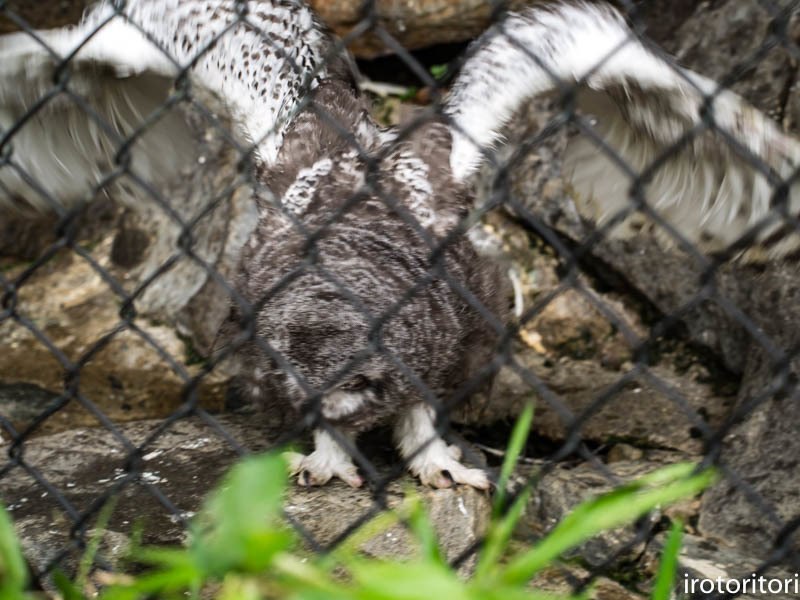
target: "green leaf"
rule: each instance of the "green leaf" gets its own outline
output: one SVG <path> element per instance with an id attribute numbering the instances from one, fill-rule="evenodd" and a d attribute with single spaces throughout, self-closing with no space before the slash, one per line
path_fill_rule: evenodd
<path id="1" fill-rule="evenodd" d="M 13 598 L 22 597 L 23 593 L 27 586 L 28 580 L 27 570 L 12 523 L 4 507 L 0 504 L 0 598 Z"/>
<path id="2" fill-rule="evenodd" d="M 440 566 L 445 566 L 445 561 L 441 554 L 436 534 L 424 506 L 419 497 L 416 495 L 410 497 L 410 512 L 408 520 L 410 527 L 420 545 L 420 557 L 423 562 L 427 561 Z"/>
<path id="3" fill-rule="evenodd" d="M 321 569 L 318 565 L 289 553 L 280 553 L 275 556 L 272 566 L 273 571 L 279 575 L 281 581 L 286 583 L 289 588 L 297 592 L 303 592 L 302 597 L 316 597 L 322 594 L 331 599 L 340 597 L 351 598 L 351 594 L 344 592 L 340 582 L 332 580 L 327 570 Z M 349 562 L 350 566 L 357 563 L 359 559 L 353 557 Z"/>
<path id="4" fill-rule="evenodd" d="M 474 577 L 475 584 L 481 586 L 485 577 L 494 571 L 505 552 L 510 538 L 520 517 L 522 516 L 530 498 L 531 488 L 525 488 L 520 494 L 504 518 L 491 524 L 480 554 Z"/>
<path id="5" fill-rule="evenodd" d="M 492 519 L 496 519 L 500 516 L 505 500 L 507 484 L 521 454 L 528 437 L 532 422 L 534 409 L 532 402 L 529 402 L 517 419 L 508 445 L 497 486 L 497 491 L 494 502 Z"/>
<path id="6" fill-rule="evenodd" d="M 130 557 L 137 562 L 165 568 L 181 568 L 193 565 L 193 557 L 187 553 L 186 549 L 178 548 L 144 547 L 137 549 Z"/>
<path id="7" fill-rule="evenodd" d="M 198 518 L 193 524 L 194 534 L 191 550 L 201 570 L 208 574 L 219 576 L 233 569 L 252 572 L 263 570 L 269 563 L 274 554 L 286 548 L 292 543 L 293 537 L 287 529 L 278 527 L 281 502 L 286 485 L 287 475 L 285 463 L 280 455 L 272 453 L 256 457 L 249 457 L 233 467 L 222 484 L 212 494 Z"/>
<path id="8" fill-rule="evenodd" d="M 678 562 L 678 558 L 681 546 L 683 534 L 683 525 L 682 520 L 678 519 L 673 522 L 663 550 L 660 564 L 652 595 L 652 600 L 669 600 L 674 585 Z"/>
<path id="9" fill-rule="evenodd" d="M 432 65 L 428 70 L 435 79 L 440 79 L 444 78 L 448 71 L 448 64 L 440 64 L 436 65 Z"/>
<path id="10" fill-rule="evenodd" d="M 417 87 L 412 86 L 404 93 L 398 96 L 399 101 L 408 101 L 412 99 L 417 93 L 419 91 Z"/>
<path id="11" fill-rule="evenodd" d="M 63 572 L 56 570 L 53 575 L 53 583 L 60 592 L 64 600 L 85 600 L 85 596 L 76 585 L 72 583 L 69 579 Z"/>
<path id="12" fill-rule="evenodd" d="M 240 576 L 228 575 L 223 581 L 222 588 L 217 596 L 217 600 L 261 600 L 262 597 L 259 591 L 258 581 L 252 578 L 244 578 Z"/>
<path id="13" fill-rule="evenodd" d="M 715 480 L 715 472 L 710 469 L 690 477 L 696 466 L 690 463 L 681 463 L 666 467 L 600 497 L 586 501 L 565 517 L 553 531 L 533 549 L 515 557 L 503 571 L 502 580 L 509 584 L 520 584 L 528 580 L 539 570 L 560 556 L 563 552 L 598 533 L 633 521 L 655 508 L 698 493 L 710 485 Z M 657 487 L 646 488 L 649 484 Z"/>
<path id="14" fill-rule="evenodd" d="M 84 589 L 88 575 L 93 565 L 101 541 L 109 520 L 117 501 L 117 497 L 112 497 L 105 503 L 101 509 L 95 524 L 94 530 L 81 559 L 75 582 L 78 589 Z"/>
<path id="15" fill-rule="evenodd" d="M 104 590 L 101 596 L 102 600 L 132 600 L 151 596 L 184 591 L 195 586 L 200 582 L 199 575 L 194 566 L 180 568 L 172 568 L 162 571 L 157 571 L 138 576 L 130 585 L 115 585 Z"/>
<path id="16" fill-rule="evenodd" d="M 352 561 L 362 545 L 376 536 L 392 527 L 408 514 L 410 504 L 407 498 L 402 505 L 391 511 L 384 511 L 380 512 L 363 524 L 338 545 L 326 556 L 320 557 L 319 563 L 322 568 L 330 568 L 337 563 L 347 563 Z"/>
<path id="17" fill-rule="evenodd" d="M 450 568 L 429 562 L 417 562 L 405 563 L 370 560 L 359 562 L 352 570 L 353 577 L 357 584 L 354 590 L 354 598 L 365 600 L 429 600 L 433 598 L 452 600 L 466 599 L 470 597 L 466 586 Z"/>
<path id="18" fill-rule="evenodd" d="M 132 587 L 116 586 L 117 585 L 106 588 L 100 594 L 100 600 L 141 600 L 143 593 Z"/>
<path id="19" fill-rule="evenodd" d="M 579 595 L 567 596 L 557 595 L 553 593 L 536 590 L 530 590 L 516 585 L 514 586 L 497 586 L 488 590 L 480 589 L 470 597 L 474 600 L 587 600 L 590 596 L 590 588 Z"/>
<path id="20" fill-rule="evenodd" d="M 333 591 L 313 589 L 303 589 L 290 596 L 291 600 L 353 600 L 355 597 L 352 591 L 343 588 L 343 589 Z"/>
<path id="21" fill-rule="evenodd" d="M 527 440 L 533 419 L 533 403 L 529 402 L 518 417 L 511 435 L 498 481 L 497 490 L 493 506 L 492 518 L 479 559 L 474 577 L 477 582 L 493 571 L 503 556 L 509 540 L 517 523 L 524 511 L 531 493 L 530 489 L 523 490 L 505 516 L 500 518 L 504 507 L 508 482 L 521 454 Z"/>

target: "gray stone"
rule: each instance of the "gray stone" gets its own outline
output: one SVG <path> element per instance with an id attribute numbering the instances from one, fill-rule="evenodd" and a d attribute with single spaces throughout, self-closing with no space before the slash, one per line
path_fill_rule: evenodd
<path id="1" fill-rule="evenodd" d="M 515 534 L 522 539 L 529 540 L 533 543 L 548 533 L 573 509 L 583 501 L 606 493 L 620 485 L 641 477 L 666 465 L 687 460 L 687 455 L 673 452 L 646 452 L 642 459 L 634 461 L 620 461 L 607 465 L 583 462 L 573 468 L 567 465 L 559 465 L 543 472 L 534 489 L 533 495 Z M 629 563 L 639 559 L 650 536 L 645 532 L 641 535 L 638 526 L 628 525 L 600 533 L 567 553 L 566 557 L 579 557 L 586 565 L 599 566 L 609 561 L 613 564 Z M 526 466 L 518 470 L 517 476 L 519 483 L 538 473 L 540 466 Z M 659 514 L 655 513 L 645 525 L 646 528 L 659 520 Z M 684 512 L 692 513 L 692 505 L 684 503 Z M 695 503 L 693 511 L 695 515 L 698 507 Z"/>
<path id="2" fill-rule="evenodd" d="M 538 395 L 518 372 L 510 367 L 504 367 L 496 378 L 490 399 L 478 396 L 453 418 L 458 422 L 477 423 L 491 423 L 497 420 L 515 418 L 527 402 L 534 401 L 535 409 L 532 432 L 549 440 L 561 441 L 566 438 L 571 419 L 586 415 L 580 430 L 582 440 L 606 444 L 626 441 L 640 447 L 674 449 L 697 454 L 703 451 L 702 428 L 714 430 L 721 425 L 732 409 L 736 397 L 714 393 L 712 385 L 697 381 L 698 375 L 691 373 L 678 374 L 675 367 L 667 361 L 644 371 L 619 372 L 607 369 L 595 361 L 543 355 L 532 349 L 521 349 L 515 355 L 515 361 L 543 383 L 549 391 L 549 396 Z M 603 398 L 603 392 L 614 390 L 607 398 Z"/>
<path id="3" fill-rule="evenodd" d="M 644 451 L 640 449 L 625 443 L 620 443 L 614 445 L 609 451 L 607 458 L 607 462 L 610 464 L 625 461 L 633 461 L 640 460 L 644 455 Z"/>
<path id="4" fill-rule="evenodd" d="M 146 418 L 165 417 L 182 405 L 185 379 L 172 368 L 161 352 L 168 354 L 192 377 L 201 371 L 203 364 L 191 360 L 192 338 L 179 336 L 173 321 L 162 315 L 163 319 L 139 317 L 133 321 L 140 331 L 119 330 L 94 352 L 92 360 L 83 365 L 80 372 L 80 393 L 115 423 Z M 88 263 L 70 253 L 61 253 L 33 274 L 19 290 L 19 309 L 69 361 L 76 362 L 120 325 L 118 297 Z M 57 396 L 65 391 L 64 369 L 57 357 L 39 338 L 35 332 L 14 320 L 6 319 L 0 325 L 2 356 L 0 363 L 0 381 L 21 391 L 30 384 Z M 97 425 L 96 418 L 74 399 L 40 425 L 38 433 L 50 433 L 76 427 Z M 221 369 L 217 369 L 199 381 L 196 392 L 201 405 L 209 409 L 222 408 L 228 375 Z M 100 265 L 113 271 L 108 253 L 114 234 L 109 232 L 90 250 Z M 0 414 L 9 415 L 14 406 L 4 397 L 0 406 Z M 39 394 L 28 393 L 24 401 L 32 406 Z M 122 280 L 126 275 L 117 271 L 116 275 Z"/>
<path id="5" fill-rule="evenodd" d="M 49 2 L 29 2 L 25 0 L 9 0 L 4 4 L 5 8 L 34 28 L 54 28 L 77 23 L 85 9 L 94 4 L 96 0 L 56 0 Z M 0 33 L 6 33 L 20 29 L 15 22 L 0 15 Z"/>
<path id="6" fill-rule="evenodd" d="M 753 338 L 746 328 L 761 332 L 778 352 L 793 349 L 800 338 L 800 325 L 795 308 L 798 295 L 800 267 L 792 262 L 755 266 L 732 264 L 722 265 L 716 276 L 717 299 L 702 300 L 687 311 L 682 308 L 701 292 L 700 279 L 701 269 L 697 262 L 674 249 L 666 249 L 652 236 L 643 235 L 630 241 L 604 240 L 593 248 L 594 272 L 621 291 L 633 291 L 644 296 L 664 315 L 679 314 L 683 329 L 689 339 L 710 349 L 735 376 L 742 376 L 742 381 L 736 402 L 724 401 L 721 408 L 747 407 L 773 385 L 776 354 L 767 359 L 760 339 Z M 794 359 L 790 364 L 789 391 L 767 399 L 725 438 L 722 458 L 730 469 L 765 502 L 772 514 L 765 513 L 736 483 L 722 482 L 708 498 L 701 521 L 706 532 L 731 544 L 757 548 L 765 559 L 770 551 L 771 541 L 782 524 L 799 514 L 796 499 L 800 490 L 800 475 L 796 467 L 796 457 L 800 455 L 800 439 L 796 434 L 800 426 L 794 405 L 797 401 L 794 384 L 800 373 L 800 363 Z M 674 426 L 677 412 L 666 407 L 659 420 L 649 420 L 651 426 L 661 422 L 667 429 Z M 715 405 L 702 393 L 689 403 L 697 409 Z M 523 173 L 514 180 L 520 198 L 526 198 Z M 712 429 L 720 424 L 727 411 L 712 409 L 717 417 L 711 421 Z M 726 305 L 735 306 L 738 312 L 731 312 Z"/>
<path id="7" fill-rule="evenodd" d="M 412 49 L 468 40 L 480 34 L 490 23 L 494 5 L 480 0 L 377 0 L 372 7 L 377 25 L 404 47 Z M 348 35 L 365 17 L 364 5 L 356 0 L 311 0 L 311 4 L 325 22 L 341 37 Z M 369 31 L 348 44 L 349 49 L 359 58 L 370 58 L 393 53 L 392 49 L 381 37 Z M 506 6 L 519 7 L 528 4 L 531 0 L 511 0 Z"/>
<path id="8" fill-rule="evenodd" d="M 531 582 L 529 588 L 548 593 L 556 597 L 568 596 L 573 593 L 577 584 L 588 579 L 591 575 L 588 570 L 573 564 L 562 564 L 546 568 L 539 572 Z M 587 598 L 591 600 L 644 600 L 647 596 L 638 593 L 610 578 L 603 576 L 595 576 L 591 578 L 592 584 L 588 592 Z"/>
<path id="9" fill-rule="evenodd" d="M 59 395 L 30 383 L 20 383 L 6 384 L 0 381 L 0 413 L 16 430 L 21 431 L 39 416 L 55 405 L 59 399 Z"/>
<path id="10" fill-rule="evenodd" d="M 656 312 L 656 322 L 664 315 L 679 315 L 677 333 L 711 350 L 733 378 L 742 377 L 735 408 L 743 410 L 743 419 L 724 440 L 721 459 L 733 475 L 706 496 L 699 524 L 705 534 L 766 557 L 782 524 L 798 516 L 797 496 L 800 492 L 800 474 L 795 461 L 800 452 L 796 383 L 800 374 L 800 360 L 790 360 L 787 390 L 769 395 L 751 414 L 746 410 L 772 387 L 781 353 L 795 348 L 800 335 L 797 307 L 800 268 L 795 260 L 753 266 L 732 262 L 719 266 L 713 279 L 714 289 L 702 289 L 703 264 L 645 229 L 637 237 L 627 240 L 600 240 L 582 262 L 607 287 L 645 299 Z M 652 34 L 685 65 L 713 78 L 722 79 L 738 64 L 755 55 L 768 38 L 772 17 L 762 3 L 738 0 L 694 4 L 658 2 L 649 10 L 645 22 L 656 25 Z M 515 157 L 510 180 L 512 197 L 519 203 L 513 212 L 521 215 L 520 206 L 555 231 L 568 246 L 585 240 L 593 228 L 579 217 L 561 168 L 562 149 L 569 132 L 562 130 L 531 149 L 530 155 Z M 776 46 L 733 83 L 731 87 L 791 130 L 797 129 L 797 94 L 790 93 L 796 86 L 796 62 L 785 49 Z M 540 102 L 514 120 L 516 131 L 509 132 L 510 148 L 503 156 L 511 157 L 524 140 L 530 140 L 557 112 Z M 656 407 L 654 423 L 667 424 L 674 418 Z M 797 15 L 789 23 L 788 36 L 796 36 Z M 695 408 L 705 406 L 707 400 L 699 395 Z M 712 429 L 724 421 L 711 419 Z M 524 132 L 521 122 L 532 125 Z M 765 341 L 772 351 L 762 348 Z M 489 197 L 484 184 L 483 197 Z"/>
<path id="11" fill-rule="evenodd" d="M 188 158 L 190 166 L 165 192 L 172 210 L 188 222 L 203 214 L 192 228 L 192 250 L 206 265 L 182 255 L 178 248 L 180 229 L 154 201 L 135 211 L 126 211 L 108 201 L 97 205 L 111 205 L 109 218 L 94 221 L 86 214 L 78 239 L 97 267 L 65 248 L 27 277 L 17 294 L 20 313 L 32 322 L 38 332 L 11 318 L 0 323 L 3 357 L 0 363 L 0 381 L 10 384 L 33 384 L 59 395 L 64 389 L 64 368 L 58 357 L 40 339 L 41 334 L 72 363 L 86 361 L 80 372 L 80 392 L 115 422 L 166 416 L 183 404 L 186 381 L 201 372 L 219 327 L 229 308 L 229 293 L 207 269 L 214 269 L 218 276 L 231 281 L 242 246 L 257 219 L 249 188 L 240 184 L 234 164 L 237 157 L 219 132 L 211 128 L 196 114 L 189 112 L 186 117 L 195 122 L 197 134 L 196 156 Z M 222 408 L 229 373 L 224 362 L 200 381 L 195 391 L 202 406 L 211 410 Z M 71 427 L 96 424 L 95 418 L 74 401 L 42 425 L 48 433 Z M 118 290 L 107 282 L 110 277 L 126 294 L 135 294 L 133 329 L 121 326 L 120 308 L 123 301 Z M 3 273 L 10 282 L 25 271 L 28 264 L 12 264 Z M 131 237 L 130 231 L 139 232 L 123 253 L 119 248 L 121 237 Z M 203 215 L 206 205 L 228 188 L 228 193 Z M 170 269 L 151 279 L 175 255 L 177 259 Z M 140 294 L 137 290 L 146 281 L 150 282 Z"/>
<path id="12" fill-rule="evenodd" d="M 672 3 L 664 3 L 659 9 L 651 10 L 650 22 L 657 20 L 675 25 L 670 31 L 656 30 L 653 37 L 683 65 L 721 82 L 727 81 L 730 88 L 791 130 L 796 132 L 799 124 L 796 99 L 791 99 L 790 89 L 796 84 L 797 69 L 796 60 L 789 47 L 797 38 L 798 16 L 796 8 L 790 0 L 779 0 L 768 5 L 748 0 L 698 1 L 690 13 L 676 11 Z M 771 29 L 780 32 L 781 28 L 772 24 L 777 20 L 777 25 L 785 25 L 785 41 L 771 40 Z M 781 14 L 780 10 L 789 10 L 788 14 Z"/>
<path id="13" fill-rule="evenodd" d="M 800 580 L 795 579 L 797 573 L 773 566 L 762 573 L 766 580 L 779 579 L 784 585 L 783 593 L 771 593 L 766 589 L 762 592 L 756 587 L 756 593 L 752 593 L 753 586 L 763 585 L 757 581 L 753 583 L 753 574 L 764 564 L 762 560 L 746 553 L 719 545 L 708 539 L 692 535 L 684 535 L 679 556 L 680 573 L 677 582 L 676 592 L 692 591 L 692 579 L 696 580 L 694 591 L 699 592 L 699 580 L 713 580 L 716 587 L 718 577 L 724 587 L 728 580 L 739 580 L 739 591 L 747 589 L 747 593 L 735 596 L 744 600 L 776 599 L 781 600 L 796 599 L 795 582 L 800 586 Z M 642 562 L 648 572 L 656 573 L 658 566 L 666 534 L 659 534 L 649 544 Z M 731 583 L 731 590 L 735 589 L 737 584 Z M 784 588 L 788 579 L 788 590 Z M 747 580 L 747 588 L 742 587 Z"/>
<path id="14" fill-rule="evenodd" d="M 699 526 L 704 535 L 766 556 L 772 552 L 776 537 L 785 525 L 800 515 L 797 499 L 800 492 L 800 442 L 797 433 L 800 428 L 800 414 L 797 409 L 798 395 L 797 381 L 800 374 L 800 359 L 795 358 L 788 363 L 787 388 L 775 392 L 773 386 L 780 381 L 776 377 L 776 365 L 763 348 L 754 343 L 751 348 L 737 406 L 747 416 L 724 437 L 721 459 L 736 479 L 726 479 L 705 498 Z M 793 305 L 796 301 L 800 278 L 793 274 L 764 294 L 756 291 L 753 296 L 756 309 L 771 311 L 771 319 L 761 318 L 758 323 L 779 349 L 791 349 L 800 337 L 800 328 Z M 789 540 L 796 553 L 800 547 L 800 533 L 792 532 Z M 800 564 L 800 560 L 794 557 L 795 564 Z"/>
<path id="15" fill-rule="evenodd" d="M 25 469 L 15 466 L 3 479 L 3 498 L 12 517 L 27 558 L 37 570 L 56 558 L 63 547 L 67 549 L 61 567 L 74 568 L 81 550 L 70 546 L 70 531 L 75 522 L 70 513 L 80 514 L 93 507 L 98 496 L 113 489 L 125 476 L 124 467 L 129 448 L 111 432 L 102 428 L 84 428 L 31 439 L 24 444 Z M 238 456 L 232 446 L 199 418 L 191 417 L 176 422 L 146 447 L 141 456 L 141 477 L 123 489 L 102 540 L 103 558 L 109 566 L 116 567 L 135 523 L 142 522 L 144 544 L 175 545 L 185 541 L 185 524 L 199 508 L 203 499 Z M 486 494 L 464 487 L 441 490 L 425 489 L 406 476 L 388 485 L 385 498 L 390 509 L 400 505 L 408 489 L 415 489 L 426 505 L 445 555 L 453 559 L 478 539 L 485 529 L 491 508 Z M 331 543 L 374 506 L 370 489 L 353 489 L 340 482 L 332 482 L 324 487 L 307 489 L 291 484 L 285 502 L 285 511 L 323 546 Z M 266 449 L 279 431 L 254 421 L 253 415 L 226 415 L 215 419 L 238 444 L 254 451 Z M 383 557 L 408 557 L 415 550 L 407 532 L 400 524 L 366 539 L 361 548 L 367 555 Z M 140 444 L 160 426 L 162 421 L 142 421 L 123 424 L 116 431 L 134 445 Z M 31 472 L 48 481 L 52 490 L 41 487 L 31 476 Z M 390 466 L 376 458 L 376 468 L 385 473 Z M 462 568 L 465 574 L 474 564 L 474 559 L 466 561 Z M 91 530 L 96 513 L 83 526 Z M 63 498 L 56 499 L 53 489 Z"/>
<path id="16" fill-rule="evenodd" d="M 285 511 L 324 547 L 334 542 L 358 520 L 380 509 L 366 490 L 351 488 L 340 482 L 335 482 L 322 487 L 304 489 L 298 486 L 293 487 L 286 502 Z M 490 513 L 490 504 L 486 494 L 469 487 L 460 486 L 452 489 L 434 490 L 417 487 L 417 491 L 426 506 L 445 557 L 449 560 L 453 560 L 475 543 L 486 530 Z M 360 550 L 370 557 L 408 559 L 416 551 L 416 544 L 404 525 L 396 524 L 386 530 L 375 534 L 360 545 Z M 386 506 L 390 509 L 398 509 L 402 503 L 410 486 L 408 479 L 401 479 L 390 484 L 387 489 Z M 474 568 L 475 560 L 473 555 L 461 565 L 460 572 L 466 575 Z"/>

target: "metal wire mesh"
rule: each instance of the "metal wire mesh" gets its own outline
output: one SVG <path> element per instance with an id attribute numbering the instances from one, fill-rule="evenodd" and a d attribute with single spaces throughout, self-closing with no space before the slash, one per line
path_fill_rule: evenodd
<path id="1" fill-rule="evenodd" d="M 539 480 L 565 461 L 590 464 L 614 486 L 620 483 L 604 462 L 596 443 L 586 443 L 583 432 L 592 419 L 628 387 L 642 380 L 672 402 L 675 417 L 688 421 L 703 445 L 704 462 L 719 465 L 734 493 L 755 505 L 776 532 L 771 551 L 755 571 L 759 575 L 778 563 L 799 564 L 792 537 L 800 523 L 800 513 L 783 517 L 727 464 L 722 441 L 760 406 L 780 394 L 789 408 L 797 402 L 796 345 L 788 347 L 763 330 L 763 319 L 753 319 L 717 286 L 717 274 L 737 251 L 755 241 L 758 224 L 726 255 L 709 257 L 690 243 L 645 200 L 644 190 L 653 173 L 631 171 L 631 203 L 623 213 L 577 240 L 568 238 L 511 187 L 512 175 L 532 153 L 557 134 L 576 130 L 596 140 L 602 152 L 614 153 L 594 132 L 588 120 L 574 112 L 572 89 L 563 89 L 547 125 L 508 156 L 487 149 L 488 167 L 483 176 L 487 201 L 448 235 L 437 241 L 387 192 L 380 198 L 419 234 L 419 243 L 428 245 L 429 274 L 383 315 L 370 314 L 364 303 L 315 258 L 316 242 L 364 196 L 356 192 L 316 231 L 296 225 L 307 239 L 304 256 L 253 306 L 249 306 L 226 276 L 196 250 L 196 229 L 203 219 L 229 200 L 242 185 L 262 186 L 251 166 L 253 147 L 243 147 L 187 84 L 188 65 L 184 65 L 167 102 L 138 125 L 132 136 L 119 140 L 114 167 L 95 188 L 95 196 L 124 175 L 149 192 L 155 207 L 179 229 L 178 242 L 167 260 L 133 288 L 116 277 L 81 240 L 87 206 L 66 209 L 35 181 L 29 181 L 58 215 L 51 223 L 52 238 L 24 268 L 0 271 L 0 325 L 11 323 L 30 332 L 59 364 L 64 386 L 21 430 L 0 412 L 8 459 L 0 469 L 0 481 L 23 472 L 53 504 L 53 527 L 63 530 L 66 543 L 50 550 L 36 575 L 43 579 L 77 549 L 84 548 L 93 521 L 108 499 L 128 489 L 151 498 L 180 527 L 187 527 L 187 514 L 172 502 L 162 483 L 148 473 L 147 456 L 182 421 L 193 417 L 231 449 L 222 462 L 251 451 L 204 407 L 199 390 L 234 348 L 201 362 L 201 367 L 192 369 L 143 326 L 135 304 L 155 281 L 179 263 L 191 262 L 250 312 L 238 343 L 249 340 L 254 314 L 306 270 L 313 270 L 362 311 L 376 334 L 414 294 L 434 279 L 443 281 L 484 319 L 499 338 L 494 358 L 450 398 L 439 398 L 398 358 L 376 344 L 354 355 L 349 368 L 379 352 L 407 377 L 436 412 L 436 432 L 462 447 L 467 457 L 480 464 L 484 458 L 451 427 L 450 414 L 481 389 L 503 366 L 515 374 L 541 401 L 549 405 L 561 419 L 564 435 L 540 456 Z M 728 321 L 735 322 L 764 353 L 772 374 L 769 385 L 740 403 L 715 427 L 679 390 L 651 367 L 653 351 L 694 309 L 712 302 Z M 568 291 L 575 291 L 632 346 L 630 367 L 612 384 L 598 391 L 579 414 L 572 412 L 559 393 L 519 358 L 514 341 L 551 303 Z M 643 337 L 587 284 L 597 271 L 598 247 L 605 243 L 613 226 L 637 211 L 650 219 L 695 264 L 696 294 L 682 298 L 673 312 L 656 315 Z M 447 271 L 444 255 L 478 219 L 505 210 L 558 262 L 560 281 L 509 325 L 501 322 Z M 205 129 L 217 132 L 239 169 L 222 190 L 202 199 L 189 218 L 174 209 L 168 195 L 140 178 L 131 167 L 129 147 L 165 113 L 178 106 L 190 107 Z M 153 349 L 168 370 L 182 381 L 181 404 L 134 442 L 92 396 L 82 390 L 86 366 L 125 331 Z M 68 356 L 37 319 L 29 317 L 23 292 L 34 276 L 51 268 L 53 259 L 66 252 L 86 263 L 118 304 L 118 323 L 75 357 Z M 75 498 L 53 485 L 39 467 L 26 459 L 26 449 L 63 410 L 78 405 L 107 431 L 120 454 L 120 467 L 92 497 Z M 321 543 L 288 512 L 286 516 L 316 551 L 329 551 L 375 514 L 387 509 L 387 488 L 403 474 L 411 457 L 379 466 L 321 417 L 321 392 L 304 383 L 314 409 L 269 439 L 270 446 L 299 440 L 311 427 L 323 428 L 347 448 L 369 483 L 372 505 L 331 540 Z M 368 33 L 381 41 L 430 92 L 432 101 L 427 111 L 401 126 L 400 140 L 441 112 L 441 97 L 457 68 L 473 49 L 469 49 L 450 67 L 450 77 L 438 80 L 382 26 L 374 3 L 368 4 L 359 23 L 333 54 L 345 52 L 344 45 Z M 51 91 L 10 130 L 0 132 L 0 168 L 15 169 L 14 134 L 52 97 L 66 98 L 86 113 L 88 119 L 100 120 L 90 103 L 71 87 L 69 56 L 57 65 Z M 760 4 L 771 17 L 771 34 L 754 55 L 721 81 L 727 87 L 739 81 L 773 49 L 782 47 L 796 59 L 799 55 L 788 29 L 797 6 L 778 7 L 764 0 Z M 652 532 L 657 523 L 643 518 L 635 536 L 570 583 L 578 591 L 606 572 Z M 318 107 L 313 109 L 345 138 L 374 173 L 386 155 L 371 156 L 349 131 Z M 285 370 L 304 380 L 281 352 L 256 335 L 256 345 Z M 717 128 L 709 111 L 705 121 L 652 164 L 654 171 L 703 128 Z M 7 3 L 0 3 L 0 15 L 33 37 L 35 29 Z M 239 2 L 237 18 L 218 38 L 249 18 L 245 2 Z M 469 559 L 479 546 L 475 542 L 452 561 L 457 567 Z M 798 229 L 798 215 L 782 214 L 788 226 Z M 635 26 L 639 20 L 635 6 L 624 5 Z M 755 168 L 768 173 L 769 169 L 749 156 Z M 199 58 L 217 39 L 196 50 Z M 6 501 L 13 506 L 21 500 L 10 496 Z M 314 107 L 312 93 L 303 105 Z M 99 555 L 97 565 L 111 568 Z M 500 25 L 495 35 L 508 35 Z"/>

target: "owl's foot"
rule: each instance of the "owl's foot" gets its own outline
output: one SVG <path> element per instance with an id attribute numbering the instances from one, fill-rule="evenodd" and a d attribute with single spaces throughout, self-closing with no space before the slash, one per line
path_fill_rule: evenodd
<path id="1" fill-rule="evenodd" d="M 447 446 L 440 440 L 435 440 L 424 450 L 410 461 L 409 469 L 413 474 L 418 476 L 423 484 L 438 488 L 449 488 L 455 483 L 459 483 L 469 485 L 478 489 L 489 489 L 490 481 L 485 471 L 479 469 L 466 467 L 452 457 Z M 429 447 L 434 447 L 431 451 L 427 451 Z M 442 447 L 437 447 L 440 443 Z"/>
<path id="2" fill-rule="evenodd" d="M 296 475 L 299 484 L 306 486 L 320 486 L 325 484 L 333 477 L 337 477 L 352 487 L 359 487 L 363 484 L 363 480 L 357 471 L 356 466 L 347 452 L 336 440 L 326 432 L 321 430 L 314 431 L 315 449 L 309 456 L 293 452 L 284 453 L 291 474 Z"/>
<path id="3" fill-rule="evenodd" d="M 395 436 L 401 454 L 406 458 L 410 457 L 408 467 L 413 474 L 419 477 L 422 483 L 437 488 L 446 488 L 458 483 L 466 484 L 479 489 L 488 489 L 491 483 L 486 472 L 480 469 L 468 468 L 460 463 L 461 449 L 455 445 L 448 446 L 438 435 L 435 429 L 433 411 L 425 404 L 418 404 L 400 418 L 395 428 Z M 421 446 L 422 450 L 416 452 Z"/>

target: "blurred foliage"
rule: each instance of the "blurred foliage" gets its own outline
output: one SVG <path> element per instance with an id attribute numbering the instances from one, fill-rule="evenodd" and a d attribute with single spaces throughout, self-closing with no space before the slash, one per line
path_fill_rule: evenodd
<path id="1" fill-rule="evenodd" d="M 189 544 L 184 548 L 131 547 L 130 558 L 148 567 L 139 575 L 107 574 L 99 592 L 86 582 L 111 506 L 102 511 L 74 582 L 59 572 L 53 579 L 65 600 L 87 600 L 90 596 L 106 600 L 142 600 L 150 598 L 216 598 L 220 600 L 255 600 L 273 598 L 300 600 L 425 600 L 432 598 L 460 600 L 535 600 L 563 598 L 531 589 L 528 583 L 535 574 L 558 559 L 562 553 L 603 530 L 630 523 L 651 510 L 699 493 L 715 479 L 712 471 L 697 472 L 694 464 L 685 463 L 669 466 L 597 498 L 582 503 L 534 547 L 513 551 L 510 537 L 530 497 L 530 488 L 524 488 L 508 499 L 504 487 L 524 445 L 533 418 L 530 406 L 519 420 L 512 435 L 500 481 L 502 493 L 496 494 L 492 518 L 473 576 L 465 581 L 442 556 L 434 528 L 418 495 L 410 491 L 399 509 L 376 516 L 328 555 L 310 556 L 301 549 L 299 538 L 282 517 L 281 507 L 287 484 L 287 469 L 281 454 L 271 453 L 242 460 L 210 495 L 192 524 Z M 7 512 L 0 510 L 0 597 L 4 600 L 32 600 L 38 596 L 29 590 L 26 567 Z M 360 545 L 400 521 L 408 527 L 416 544 L 416 554 L 406 561 L 370 559 L 358 553 Z M 681 527 L 677 524 L 670 535 L 653 594 L 654 600 L 667 600 L 674 582 Z M 588 598 L 592 588 L 570 598 Z"/>

